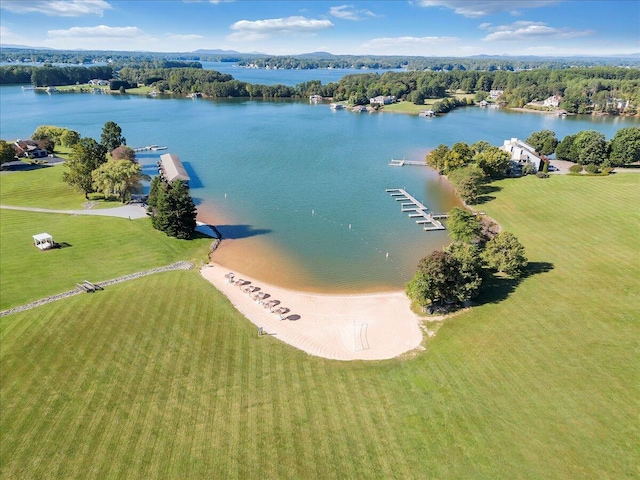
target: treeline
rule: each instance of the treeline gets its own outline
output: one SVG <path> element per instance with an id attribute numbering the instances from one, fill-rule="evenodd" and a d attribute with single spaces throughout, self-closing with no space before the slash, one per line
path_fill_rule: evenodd
<path id="1" fill-rule="evenodd" d="M 628 66 L 638 66 L 638 61 L 632 59 L 588 58 L 549 59 L 538 57 L 526 57 L 522 58 L 504 57 L 451 57 L 447 58 L 437 57 L 377 56 L 334 55 L 318 53 L 309 55 L 291 56 L 264 56 L 256 58 L 248 58 L 239 62 L 239 66 L 252 66 L 260 68 L 299 69 L 341 68 L 348 69 L 394 69 L 442 71 L 465 71 L 469 70 L 480 71 L 492 71 L 496 70 L 511 71 L 538 69 L 564 69 L 574 67 L 581 67 L 603 65 Z"/>
<path id="2" fill-rule="evenodd" d="M 393 95 L 400 99 L 415 101 L 418 97 L 433 98 L 432 92 L 460 90 L 467 93 L 480 93 L 478 100 L 486 97 L 491 90 L 500 90 L 504 92 L 498 100 L 506 106 L 521 107 L 532 101 L 545 99 L 553 95 L 559 95 L 564 98 L 560 107 L 571 113 L 586 113 L 606 108 L 612 97 L 630 102 L 629 113 L 636 113 L 640 100 L 640 70 L 636 69 L 609 67 L 593 67 L 558 70 L 536 70 L 516 72 L 500 71 L 487 72 L 471 71 L 429 72 L 387 72 L 345 76 L 339 82 L 334 96 L 336 100 L 346 100 L 355 95 L 371 98 L 380 95 Z"/>
<path id="3" fill-rule="evenodd" d="M 75 67 L 55 67 L 46 65 L 37 67 L 33 66 L 6 66 L 0 67 L 0 84 L 19 84 L 30 83 L 36 86 L 56 86 L 87 83 L 89 80 L 98 78 L 103 79 L 111 79 L 113 76 L 113 68 L 109 66 Z"/>

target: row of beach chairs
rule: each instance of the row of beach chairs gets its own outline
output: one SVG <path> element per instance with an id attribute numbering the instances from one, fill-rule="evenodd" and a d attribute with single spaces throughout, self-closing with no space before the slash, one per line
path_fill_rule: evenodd
<path id="1" fill-rule="evenodd" d="M 282 306 L 280 301 L 275 299 L 271 299 L 271 295 L 261 290 L 261 288 L 250 284 L 252 283 L 241 278 L 236 278 L 232 272 L 228 272 L 225 276 L 227 283 L 236 285 L 244 292 L 248 294 L 255 301 L 271 312 L 279 316 L 280 320 L 285 320 L 290 312 L 289 308 Z"/>

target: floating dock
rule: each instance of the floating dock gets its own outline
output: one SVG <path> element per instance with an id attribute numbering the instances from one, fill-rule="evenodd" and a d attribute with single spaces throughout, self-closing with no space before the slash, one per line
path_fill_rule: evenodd
<path id="1" fill-rule="evenodd" d="M 151 145 L 149 146 L 132 148 L 134 152 L 153 151 L 165 150 L 169 148 L 165 146 Z"/>
<path id="2" fill-rule="evenodd" d="M 403 160 L 397 159 L 392 159 L 389 164 L 389 166 L 403 166 L 407 165 L 414 166 L 427 166 L 426 161 L 416 161 L 401 159 Z"/>
<path id="3" fill-rule="evenodd" d="M 446 214 L 436 214 L 428 212 L 428 207 L 427 207 L 403 189 L 395 188 L 397 189 L 387 189 L 386 192 L 390 194 L 397 201 L 401 201 L 401 211 L 407 213 L 410 218 L 417 218 L 416 223 L 422 225 L 424 231 L 440 230 L 444 230 L 445 226 L 438 219 L 448 218 Z"/>

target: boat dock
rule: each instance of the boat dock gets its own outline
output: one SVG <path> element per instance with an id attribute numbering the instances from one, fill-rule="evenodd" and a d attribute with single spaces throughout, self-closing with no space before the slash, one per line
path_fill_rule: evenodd
<path id="1" fill-rule="evenodd" d="M 409 214 L 409 218 L 417 218 L 416 223 L 422 225 L 424 231 L 440 230 L 444 230 L 445 226 L 438 220 L 440 219 L 447 218 L 448 215 L 444 214 L 436 214 L 428 212 L 428 207 L 427 207 L 403 189 L 395 188 L 397 189 L 387 189 L 386 192 L 390 194 L 397 201 L 401 201 L 401 212 L 405 212 Z"/>
<path id="2" fill-rule="evenodd" d="M 392 159 L 389 164 L 389 166 L 402 166 L 406 165 L 415 166 L 427 166 L 425 161 L 414 161 L 402 159 L 403 160 L 397 159 Z"/>
<path id="3" fill-rule="evenodd" d="M 134 152 L 153 151 L 165 150 L 169 148 L 165 146 L 151 145 L 149 146 L 132 148 Z"/>

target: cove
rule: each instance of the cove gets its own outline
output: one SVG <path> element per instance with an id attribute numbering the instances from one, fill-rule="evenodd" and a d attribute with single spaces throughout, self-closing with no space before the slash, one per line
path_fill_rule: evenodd
<path id="1" fill-rule="evenodd" d="M 421 159 L 437 144 L 486 140 L 495 145 L 510 137 L 526 138 L 531 132 L 547 128 L 555 131 L 559 137 L 585 129 L 601 130 L 609 139 L 621 127 L 638 125 L 638 119 L 559 117 L 468 107 L 434 119 L 397 114 L 356 114 L 346 111 L 333 111 L 325 104 L 311 105 L 306 102 L 282 101 L 155 99 L 131 95 L 41 94 L 16 87 L 0 87 L 0 132 L 4 140 L 30 136 L 38 125 L 49 124 L 67 127 L 97 139 L 106 120 L 120 124 L 129 146 L 166 145 L 169 152 L 179 155 L 193 179 L 191 189 L 202 217 L 219 226 L 226 239 L 213 258 L 224 266 L 281 286 L 313 291 L 342 292 L 400 290 L 413 274 L 419 260 L 433 250 L 449 244 L 447 231 L 424 232 L 384 190 L 402 187 L 435 212 L 445 212 L 460 204 L 446 182 L 427 167 L 389 167 L 391 158 Z M 152 174 L 159 153 L 151 152 L 138 155 L 147 173 Z"/>

